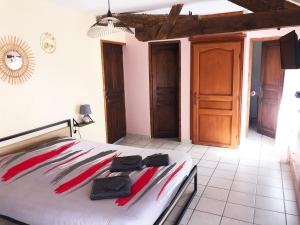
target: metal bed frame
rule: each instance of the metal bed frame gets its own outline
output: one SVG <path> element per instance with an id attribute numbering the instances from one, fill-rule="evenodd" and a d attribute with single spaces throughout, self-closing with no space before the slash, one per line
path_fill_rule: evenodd
<path id="1" fill-rule="evenodd" d="M 189 174 L 180 186 L 179 189 L 173 198 L 168 206 L 159 217 L 154 224 L 155 225 L 161 225 L 166 221 L 168 216 L 169 216 L 181 197 L 182 197 L 185 192 L 190 184 L 194 181 L 193 186 L 193 190 L 191 194 L 185 203 L 174 224 L 178 225 L 184 214 L 188 208 L 197 192 L 197 166 L 194 166 Z M 72 124 L 70 119 L 67 119 L 62 121 L 47 125 L 37 128 L 26 131 L 16 134 L 12 135 L 2 138 L 0 138 L 0 142 L 2 142 L 16 138 L 33 133 L 53 127 L 60 125 L 65 124 L 69 127 L 70 131 L 70 135 L 72 138 Z M 0 218 L 2 218 L 11 222 L 21 225 L 27 225 L 27 224 L 9 217 L 0 214 Z"/>

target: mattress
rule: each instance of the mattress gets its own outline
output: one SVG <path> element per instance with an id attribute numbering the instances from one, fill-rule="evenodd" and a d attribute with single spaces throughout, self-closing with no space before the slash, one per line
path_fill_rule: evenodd
<path id="1" fill-rule="evenodd" d="M 184 152 L 169 150 L 157 150 L 137 148 L 125 146 L 102 144 L 84 140 L 75 140 L 65 139 L 19 153 L 6 156 L 0 158 L 0 214 L 31 225 L 100 225 L 104 224 L 117 225 L 123 224 L 140 225 L 153 224 L 168 205 L 178 190 L 180 185 L 190 172 L 192 168 L 192 158 Z M 93 179 L 97 177 L 104 177 L 117 175 L 117 173 L 110 173 L 108 169 L 112 159 L 117 156 L 140 155 L 144 157 L 160 152 L 169 154 L 171 168 L 166 174 L 163 168 L 145 168 L 141 171 L 131 172 L 130 176 L 135 187 L 135 193 L 126 198 L 93 201 L 89 199 Z M 158 176 L 163 177 L 157 181 Z"/>

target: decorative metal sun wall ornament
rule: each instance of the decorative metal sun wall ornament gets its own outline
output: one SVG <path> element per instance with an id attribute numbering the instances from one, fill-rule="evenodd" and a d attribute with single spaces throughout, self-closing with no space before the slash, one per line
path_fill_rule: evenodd
<path id="1" fill-rule="evenodd" d="M 33 73 L 34 69 L 34 59 L 33 54 L 30 48 L 27 43 L 20 39 L 15 36 L 8 36 L 0 38 L 0 77 L 2 80 L 14 85 L 16 84 L 20 84 L 26 81 L 30 78 Z"/>

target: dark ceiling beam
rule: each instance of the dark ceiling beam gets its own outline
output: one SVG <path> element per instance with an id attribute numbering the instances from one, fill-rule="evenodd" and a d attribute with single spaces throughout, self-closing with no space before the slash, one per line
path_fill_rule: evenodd
<path id="1" fill-rule="evenodd" d="M 249 31 L 262 29 L 275 28 L 294 26 L 300 25 L 300 9 L 294 9 L 290 10 L 286 10 L 263 12 L 253 13 L 223 17 L 207 18 L 203 17 L 198 19 L 191 17 L 178 18 L 176 23 L 171 32 L 168 36 L 169 39 L 174 38 L 178 38 L 189 37 L 195 35 L 217 34 L 226 33 Z M 138 40 L 143 41 L 157 40 L 154 31 L 159 29 L 159 26 L 152 26 L 150 27 L 137 27 L 135 35 Z"/>
<path id="2" fill-rule="evenodd" d="M 149 27 L 157 25 L 161 25 L 167 20 L 168 16 L 168 14 L 162 15 L 141 14 L 140 14 L 113 14 L 113 15 L 127 25 L 134 28 L 141 27 Z M 192 20 L 198 20 L 199 16 L 195 15 L 179 15 L 176 19 L 181 19 L 188 18 Z M 100 21 L 103 17 L 101 16 L 97 16 L 97 21 Z"/>
<path id="3" fill-rule="evenodd" d="M 292 9 L 296 9 L 300 7 L 298 6 L 285 0 L 228 0 L 233 3 L 249 10 L 253 12 L 262 12 L 275 10 Z"/>
<path id="4" fill-rule="evenodd" d="M 147 27 L 147 28 L 160 25 L 160 26 L 168 20 L 168 15 L 158 14 L 153 15 L 151 14 L 128 14 L 122 13 L 124 14 L 113 14 L 113 15 L 127 25 L 134 28 L 142 28 Z M 187 22 L 194 21 L 199 21 L 203 18 L 225 17 L 226 16 L 240 15 L 244 13 L 241 11 L 235 11 L 237 12 L 222 13 L 207 15 L 178 15 L 176 21 L 177 22 L 178 20 Z M 104 16 L 97 16 L 97 21 L 100 21 L 103 17 Z"/>
<path id="5" fill-rule="evenodd" d="M 169 36 L 168 35 L 172 30 L 176 23 L 178 17 L 182 9 L 183 5 L 184 4 L 176 4 L 178 5 L 173 5 L 167 18 L 163 24 L 161 26 L 156 36 L 157 39 L 165 39 Z"/>

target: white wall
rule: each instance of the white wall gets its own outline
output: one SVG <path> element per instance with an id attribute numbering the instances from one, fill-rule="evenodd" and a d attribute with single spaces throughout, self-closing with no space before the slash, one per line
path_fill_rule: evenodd
<path id="1" fill-rule="evenodd" d="M 81 129 L 83 138 L 103 142 L 106 140 L 105 127 L 104 107 L 102 87 L 102 73 L 100 43 L 99 39 L 91 39 L 86 36 L 87 29 L 93 24 L 95 20 L 94 16 L 60 6 L 45 0 L 0 0 L 0 37 L 8 35 L 15 35 L 27 42 L 31 48 L 35 58 L 35 69 L 31 79 L 20 85 L 14 86 L 0 80 L 0 137 L 2 137 L 22 131 L 73 117 L 77 118 L 78 108 L 80 104 L 86 103 L 90 104 L 93 112 L 92 116 L 96 123 Z M 44 32 L 50 32 L 54 34 L 57 42 L 57 50 L 52 54 L 47 54 L 40 47 L 40 35 Z M 123 35 L 108 38 L 120 41 L 125 41 L 125 37 Z"/>

